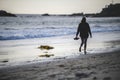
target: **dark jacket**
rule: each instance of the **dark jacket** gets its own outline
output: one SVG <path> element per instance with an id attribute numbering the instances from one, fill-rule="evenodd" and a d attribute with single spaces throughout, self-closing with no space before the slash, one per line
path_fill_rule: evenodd
<path id="1" fill-rule="evenodd" d="M 76 35 L 78 35 L 80 32 L 80 37 L 84 38 L 88 38 L 88 37 L 90 33 L 90 36 L 92 36 L 91 33 L 91 31 L 88 23 L 86 22 L 81 22 L 78 27 Z"/>

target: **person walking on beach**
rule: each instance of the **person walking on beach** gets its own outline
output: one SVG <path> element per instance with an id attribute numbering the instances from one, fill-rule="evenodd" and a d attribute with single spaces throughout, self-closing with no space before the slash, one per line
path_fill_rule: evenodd
<path id="1" fill-rule="evenodd" d="M 79 35 L 81 39 L 81 44 L 79 50 L 81 53 L 81 48 L 83 45 L 84 43 L 84 53 L 86 54 L 87 40 L 89 36 L 89 34 L 92 39 L 92 35 L 91 30 L 89 25 L 86 21 L 86 19 L 87 18 L 83 17 L 80 24 L 79 25 L 77 31 L 75 39 L 74 37 L 75 40 L 79 39 L 78 36 L 79 33 L 81 35 Z"/>

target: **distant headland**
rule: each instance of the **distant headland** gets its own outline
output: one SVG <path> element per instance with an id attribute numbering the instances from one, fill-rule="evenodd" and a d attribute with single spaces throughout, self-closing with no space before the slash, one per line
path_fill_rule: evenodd
<path id="1" fill-rule="evenodd" d="M 92 13 L 88 14 L 85 14 L 81 12 L 82 13 L 65 14 L 58 14 L 60 15 L 52 14 L 47 14 L 49 13 L 41 14 L 20 14 L 23 15 L 30 16 L 30 15 L 34 16 L 38 15 L 43 16 L 84 16 L 84 15 L 88 17 L 120 17 L 120 3 L 118 3 L 114 4 L 106 5 L 105 8 L 102 9 L 100 13 L 94 13 L 90 14 Z M 11 17 L 17 17 L 15 16 L 19 14 L 14 15 L 16 14 L 9 13 L 4 10 L 0 10 L 0 17 L 6 17 L 4 16 Z"/>
<path id="2" fill-rule="evenodd" d="M 79 13 L 75 13 L 68 16 L 83 16 L 84 15 L 90 17 L 120 17 L 120 3 L 116 3 L 118 4 L 114 4 L 106 5 L 105 8 L 104 7 L 100 13 L 87 14 Z"/>
<path id="3" fill-rule="evenodd" d="M 118 4 L 111 4 L 107 6 L 104 7 L 106 8 L 103 8 L 101 12 L 93 15 L 95 17 L 120 17 L 120 3 Z"/>
<path id="4" fill-rule="evenodd" d="M 0 17 L 16 17 L 16 15 L 11 13 L 9 13 L 3 10 L 0 10 Z"/>
<path id="5" fill-rule="evenodd" d="M 105 8 L 104 7 L 100 13 L 87 14 L 81 13 L 75 13 L 67 15 L 66 14 L 62 15 L 56 15 L 44 14 L 41 16 L 83 16 L 84 15 L 88 17 L 120 17 L 120 3 L 116 3 L 118 4 L 114 4 L 106 5 Z"/>

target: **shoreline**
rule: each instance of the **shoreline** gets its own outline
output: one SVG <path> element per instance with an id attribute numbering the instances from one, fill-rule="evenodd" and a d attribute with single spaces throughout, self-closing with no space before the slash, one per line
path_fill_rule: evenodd
<path id="1" fill-rule="evenodd" d="M 0 68 L 5 67 L 10 67 L 14 66 L 34 63 L 39 62 L 45 62 L 54 61 L 56 59 L 73 58 L 78 56 L 82 57 L 84 53 L 83 52 L 79 52 L 78 50 L 80 42 L 80 40 L 74 41 L 76 40 L 73 40 L 74 35 L 70 35 L 68 36 L 54 37 L 48 38 L 25 40 L 19 40 L 5 41 L 1 41 L 0 44 L 1 50 L 0 48 L 1 57 L 0 62 L 1 60 L 0 67 Z M 89 38 L 88 41 L 88 46 L 87 51 L 88 53 L 86 54 L 96 54 L 110 52 L 115 50 L 119 50 L 120 46 L 120 42 L 119 38 L 120 38 L 118 35 L 120 34 L 120 32 L 115 32 L 111 33 L 105 32 L 107 33 L 97 33 L 92 35 L 94 35 L 93 38 Z M 41 50 L 37 48 L 41 46 L 39 45 L 46 45 L 54 47 L 54 49 L 50 50 Z M 47 54 L 52 54 L 55 56 L 47 57 L 40 57 L 40 55 L 44 55 Z M 105 34 L 104 35 L 104 36 L 101 35 Z M 112 39 L 111 37 L 112 35 Z"/>
<path id="2" fill-rule="evenodd" d="M 79 57 L 79 56 L 75 58 L 63 59 L 55 61 L 51 61 L 40 63 L 36 63 L 25 65 L 0 69 L 0 79 L 3 80 L 3 79 L 6 80 L 49 80 L 47 79 L 52 80 L 118 80 L 120 79 L 119 75 L 120 71 L 120 51 L 114 51 L 114 52 L 95 54 L 82 55 L 84 56 L 83 57 Z M 110 79 L 105 79 L 105 78 L 109 78 Z"/>

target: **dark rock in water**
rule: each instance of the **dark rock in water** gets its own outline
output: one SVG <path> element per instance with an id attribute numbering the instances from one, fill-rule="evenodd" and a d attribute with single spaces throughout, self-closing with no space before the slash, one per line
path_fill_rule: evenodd
<path id="1" fill-rule="evenodd" d="M 14 14 L 9 13 L 3 10 L 0 10 L 0 17 L 16 17 L 16 15 Z"/>
<path id="2" fill-rule="evenodd" d="M 75 76 L 81 78 L 88 78 L 89 76 L 89 74 L 83 73 L 76 73 Z"/>
<path id="3" fill-rule="evenodd" d="M 8 60 L 4 60 L 1 62 L 5 63 L 9 61 Z"/>
<path id="4" fill-rule="evenodd" d="M 42 16 L 50 16 L 50 15 L 46 13 L 47 14 L 42 14 Z"/>
<path id="5" fill-rule="evenodd" d="M 65 67 L 65 65 L 61 64 L 57 66 L 61 67 Z"/>
<path id="6" fill-rule="evenodd" d="M 44 49 L 48 50 L 53 49 L 55 48 L 47 45 L 42 45 L 39 47 L 38 48 L 42 50 Z"/>
<path id="7" fill-rule="evenodd" d="M 39 55 L 39 57 L 47 57 L 54 56 L 54 54 L 46 54 L 42 55 Z"/>

